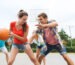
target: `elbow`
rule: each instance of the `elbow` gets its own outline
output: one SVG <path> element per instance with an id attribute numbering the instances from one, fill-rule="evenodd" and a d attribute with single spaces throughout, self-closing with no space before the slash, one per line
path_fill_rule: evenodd
<path id="1" fill-rule="evenodd" d="M 55 22 L 55 26 L 58 26 L 58 24 L 59 23 Z"/>
<path id="2" fill-rule="evenodd" d="M 54 27 L 58 26 L 58 23 L 55 22 L 54 25 Z"/>
<path id="3" fill-rule="evenodd" d="M 56 23 L 55 26 L 58 26 L 58 23 Z"/>
<path id="4" fill-rule="evenodd" d="M 58 22 L 57 24 L 56 20 L 52 20 L 54 24 L 55 27 L 58 26 Z"/>

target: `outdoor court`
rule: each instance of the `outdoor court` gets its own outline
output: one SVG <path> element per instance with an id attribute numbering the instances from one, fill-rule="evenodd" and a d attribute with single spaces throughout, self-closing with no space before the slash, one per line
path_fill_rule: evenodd
<path id="1" fill-rule="evenodd" d="M 51 53 L 47 55 L 46 60 L 46 65 L 67 65 L 65 61 L 63 59 L 61 55 L 57 53 Z M 17 56 L 13 65 L 33 65 L 33 64 L 30 60 L 27 55 L 23 53 L 19 53 Z M 5 55 L 2 53 L 0 53 L 0 65 L 7 65 L 5 58 Z M 74 61 L 75 64 L 75 53 L 68 53 L 69 57 Z M 42 65 L 43 65 L 43 64 L 42 63 Z"/>

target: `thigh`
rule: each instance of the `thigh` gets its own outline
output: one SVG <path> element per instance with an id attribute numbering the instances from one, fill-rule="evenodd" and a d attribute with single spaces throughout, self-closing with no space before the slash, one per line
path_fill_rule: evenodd
<path id="1" fill-rule="evenodd" d="M 25 47 L 26 47 L 25 52 L 30 58 L 34 58 L 34 54 L 29 44 L 26 44 Z"/>
<path id="2" fill-rule="evenodd" d="M 9 61 L 13 62 L 14 61 L 16 56 L 18 52 L 19 51 L 17 47 L 12 46 L 11 51 L 9 57 Z"/>
<path id="3" fill-rule="evenodd" d="M 56 50 L 61 54 L 65 54 L 66 53 L 66 49 L 63 44 L 63 46 L 62 46 L 59 44 L 58 43 L 55 47 Z"/>
<path id="4" fill-rule="evenodd" d="M 45 56 L 53 49 L 52 46 L 43 46 L 40 53 L 42 53 L 40 54 Z"/>

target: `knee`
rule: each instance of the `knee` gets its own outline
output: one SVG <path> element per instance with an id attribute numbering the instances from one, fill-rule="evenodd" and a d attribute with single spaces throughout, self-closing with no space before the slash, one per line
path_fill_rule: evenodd
<path id="1" fill-rule="evenodd" d="M 12 65 L 12 62 L 8 62 L 8 65 Z"/>
<path id="2" fill-rule="evenodd" d="M 37 59 L 35 58 L 31 58 L 32 62 L 36 63 Z"/>
<path id="3" fill-rule="evenodd" d="M 8 65 L 12 65 L 13 61 L 14 60 L 8 60 Z"/>

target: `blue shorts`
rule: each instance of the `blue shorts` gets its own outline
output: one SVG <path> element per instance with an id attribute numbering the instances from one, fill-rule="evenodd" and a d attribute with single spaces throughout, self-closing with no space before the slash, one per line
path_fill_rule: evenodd
<path id="1" fill-rule="evenodd" d="M 41 45 L 36 47 L 39 48 L 37 49 L 41 49 L 44 45 Z"/>
<path id="2" fill-rule="evenodd" d="M 23 51 L 27 48 L 24 46 L 28 43 L 24 44 L 19 44 L 13 43 L 12 46 L 12 48 L 18 48 L 18 49 Z"/>
<path id="3" fill-rule="evenodd" d="M 54 45 L 46 44 L 47 48 L 45 51 L 44 48 L 42 48 L 41 53 L 41 55 L 45 55 L 45 56 L 54 49 L 55 49 L 61 54 L 65 54 L 66 52 L 66 48 L 63 46 L 62 46 L 59 44 Z"/>

